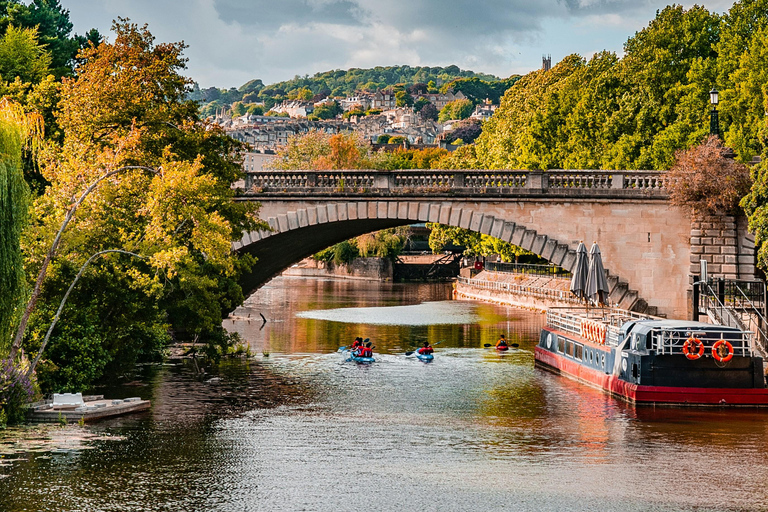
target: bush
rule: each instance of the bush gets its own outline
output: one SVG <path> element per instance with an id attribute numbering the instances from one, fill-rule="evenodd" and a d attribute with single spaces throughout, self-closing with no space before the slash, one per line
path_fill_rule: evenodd
<path id="1" fill-rule="evenodd" d="M 740 200 L 749 192 L 751 183 L 749 171 L 745 165 L 725 156 L 727 150 L 718 136 L 710 136 L 704 143 L 690 149 L 678 151 L 675 155 L 675 163 L 668 173 L 669 182 L 668 186 L 671 204 L 688 208 L 704 214 L 711 214 L 722 211 L 731 213 L 738 208 Z"/>
<path id="2" fill-rule="evenodd" d="M 24 420 L 25 416 L 25 405 L 35 397 L 35 391 L 33 382 L 25 375 L 28 368 L 28 364 L 17 365 L 10 359 L 0 360 L 0 424 L 11 423 L 18 423 Z"/>

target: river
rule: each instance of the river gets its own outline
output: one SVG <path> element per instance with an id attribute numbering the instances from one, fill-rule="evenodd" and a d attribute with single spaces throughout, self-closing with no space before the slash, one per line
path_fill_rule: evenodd
<path id="1" fill-rule="evenodd" d="M 635 408 L 565 378 L 534 368 L 533 350 L 543 319 L 541 313 L 450 299 L 450 284 L 402 284 L 325 279 L 277 278 L 257 292 L 224 326 L 240 333 L 252 349 L 253 358 L 229 360 L 200 378 L 188 361 L 146 366 L 98 391 L 112 397 L 140 396 L 154 400 L 151 412 L 84 425 L 13 428 L 0 435 L 0 511 L 355 511 L 359 510 L 438 511 L 712 511 L 768 509 L 768 411 Z M 344 361 L 337 349 L 358 335 L 372 340 L 377 362 L 367 367 Z M 436 345 L 434 362 L 425 364 L 403 354 L 425 339 Z M 482 346 L 494 342 L 501 332 L 521 348 L 501 355 Z"/>

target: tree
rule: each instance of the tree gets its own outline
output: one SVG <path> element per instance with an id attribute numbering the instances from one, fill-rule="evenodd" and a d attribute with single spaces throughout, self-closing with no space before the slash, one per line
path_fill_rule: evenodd
<path id="1" fill-rule="evenodd" d="M 732 213 L 738 208 L 740 200 L 749 192 L 751 183 L 749 171 L 745 165 L 725 156 L 727 150 L 718 136 L 713 135 L 700 145 L 688 150 L 677 151 L 675 165 L 671 168 L 667 176 L 669 180 L 668 187 L 672 204 L 690 209 L 698 213 L 711 215 L 720 212 Z M 750 198 L 745 198 L 748 205 Z"/>
<path id="2" fill-rule="evenodd" d="M 426 105 L 430 105 L 431 103 L 428 99 L 424 97 L 420 97 L 415 101 L 413 105 L 415 113 L 416 112 L 420 112 Z"/>
<path id="3" fill-rule="evenodd" d="M 231 242 L 240 238 L 242 231 L 266 226 L 255 219 L 254 207 L 234 203 L 232 184 L 241 177 L 239 154 L 243 146 L 218 129 L 200 122 L 196 103 L 186 99 L 191 81 L 178 73 L 184 66 L 182 43 L 156 44 L 149 31 L 122 19 L 114 25 L 115 41 L 84 50 L 76 77 L 62 81 L 58 118 L 65 135 L 61 147 L 50 146 L 41 155 L 41 169 L 50 185 L 33 207 L 35 221 L 25 233 L 24 246 L 30 275 L 38 274 L 50 241 L 83 185 L 137 163 L 155 172 L 121 172 L 101 181 L 81 205 L 64 234 L 40 293 L 40 306 L 34 312 L 24 343 L 29 352 L 36 349 L 62 295 L 77 269 L 93 252 L 121 248 L 146 257 L 145 261 L 116 257 L 99 261 L 96 271 L 86 273 L 70 297 L 64 316 L 51 337 L 49 359 L 40 366 L 42 381 L 56 387 L 80 386 L 108 371 L 120 371 L 140 360 L 153 359 L 168 338 L 168 332 L 213 343 L 224 340 L 220 325 L 222 310 L 232 310 L 243 298 L 236 278 L 254 262 L 249 258 L 241 258 L 231 253 Z M 77 371 L 67 359 L 84 348 L 91 354 Z"/>
<path id="4" fill-rule="evenodd" d="M 434 104 L 430 103 L 423 106 L 419 112 L 423 120 L 428 120 L 437 121 L 439 116 L 438 110 Z"/>
<path id="5" fill-rule="evenodd" d="M 403 107 L 412 106 L 414 103 L 413 97 L 404 90 L 400 90 L 395 93 L 396 106 Z"/>
<path id="6" fill-rule="evenodd" d="M 327 120 L 336 118 L 336 116 L 340 115 L 344 112 L 338 102 L 334 101 L 326 102 L 319 105 L 314 109 L 313 114 L 317 119 Z"/>
<path id="7" fill-rule="evenodd" d="M 25 29 L 9 26 L 0 42 L 0 76 L 3 80 L 12 81 L 18 77 L 22 82 L 33 83 L 39 83 L 49 72 L 49 67 L 51 63 L 51 56 L 39 42 L 36 29 Z"/>
<path id="8" fill-rule="evenodd" d="M 0 101 L 0 289 L 4 291 L 0 295 L 0 353 L 5 353 L 8 349 L 13 331 L 22 307 L 22 302 L 26 289 L 20 240 L 21 234 L 27 223 L 30 200 L 29 188 L 23 177 L 23 150 L 30 140 L 34 140 L 42 135 L 42 127 L 40 117 L 25 115 L 21 106 L 4 99 Z"/>
<path id="9" fill-rule="evenodd" d="M 388 144 L 391 137 L 389 134 L 380 134 L 377 138 L 377 144 Z"/>
<path id="10" fill-rule="evenodd" d="M 437 122 L 444 123 L 450 120 L 460 120 L 469 118 L 474 109 L 474 106 L 470 100 L 464 99 L 459 99 L 447 103 L 443 109 L 441 110 Z"/>

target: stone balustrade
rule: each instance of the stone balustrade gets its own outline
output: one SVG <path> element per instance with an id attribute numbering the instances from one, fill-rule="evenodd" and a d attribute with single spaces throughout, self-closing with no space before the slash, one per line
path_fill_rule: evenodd
<path id="1" fill-rule="evenodd" d="M 666 197 L 666 173 L 662 171 L 555 170 L 543 171 L 509 170 L 465 170 L 399 170 L 395 171 L 353 170 L 325 171 L 312 170 L 247 172 L 245 183 L 245 195 L 321 194 L 368 195 L 431 195 L 436 194 L 505 195 L 545 193 L 561 195 L 646 196 Z"/>

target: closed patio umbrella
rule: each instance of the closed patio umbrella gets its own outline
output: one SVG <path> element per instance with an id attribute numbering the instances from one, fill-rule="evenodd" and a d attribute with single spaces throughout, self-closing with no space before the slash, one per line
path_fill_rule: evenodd
<path id="1" fill-rule="evenodd" d="M 576 252 L 576 262 L 574 267 L 572 270 L 572 278 L 570 286 L 570 291 L 576 295 L 580 299 L 586 298 L 586 288 L 589 262 L 586 248 L 583 242 L 580 242 Z"/>
<path id="2" fill-rule="evenodd" d="M 596 242 L 591 246 L 590 255 L 590 259 L 586 285 L 586 295 L 593 303 L 604 305 L 609 291 L 606 277 L 600 250 Z"/>

